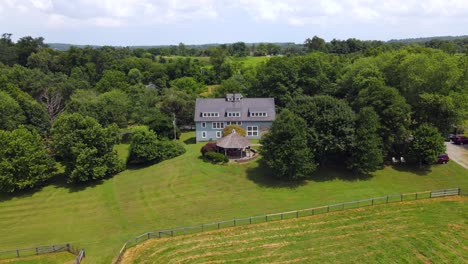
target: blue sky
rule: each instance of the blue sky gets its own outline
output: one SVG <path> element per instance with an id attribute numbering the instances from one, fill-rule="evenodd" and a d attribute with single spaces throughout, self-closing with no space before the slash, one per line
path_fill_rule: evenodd
<path id="1" fill-rule="evenodd" d="M 47 42 L 54 42 L 78 44 L 113 45 L 125 46 L 130 45 L 156 45 L 185 43 L 189 44 L 247 42 L 291 42 L 302 43 L 307 38 L 316 35 L 328 40 L 353 38 L 385 40 L 403 38 L 449 35 L 468 35 L 468 0 L 312 0 L 308 1 L 304 0 L 177 0 L 0 0 L 0 33 L 12 33 L 15 40 L 19 37 L 30 35 L 35 37 L 43 36 Z"/>

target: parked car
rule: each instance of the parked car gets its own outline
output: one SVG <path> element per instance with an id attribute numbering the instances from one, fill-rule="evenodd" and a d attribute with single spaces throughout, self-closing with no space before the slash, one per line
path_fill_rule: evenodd
<path id="1" fill-rule="evenodd" d="M 453 139 L 453 143 L 458 144 L 464 145 L 462 144 L 468 144 L 468 137 L 464 136 L 457 136 Z"/>
<path id="2" fill-rule="evenodd" d="M 448 142 L 452 141 L 453 142 L 456 137 L 456 134 L 449 134 L 447 137 L 447 141 L 450 141 Z"/>
<path id="3" fill-rule="evenodd" d="M 443 154 L 438 155 L 437 159 L 437 163 L 440 164 L 444 164 L 448 163 L 449 159 L 450 161 L 448 154 L 445 153 Z"/>

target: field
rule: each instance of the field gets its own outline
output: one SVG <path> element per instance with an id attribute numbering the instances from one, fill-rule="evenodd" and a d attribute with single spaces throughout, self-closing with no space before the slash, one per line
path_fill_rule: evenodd
<path id="1" fill-rule="evenodd" d="M 47 254 L 36 256 L 25 257 L 17 259 L 0 260 L 0 264 L 54 264 L 62 264 L 66 263 L 68 264 L 72 262 L 75 258 L 76 257 L 72 254 L 68 252 L 63 252 L 59 253 Z"/>
<path id="2" fill-rule="evenodd" d="M 370 179 L 356 179 L 346 172 L 336 169 L 324 169 L 315 173 L 309 181 L 297 184 L 290 184 L 269 179 L 268 175 L 272 173 L 262 166 L 259 159 L 249 163 L 240 165 L 233 164 L 224 166 L 205 163 L 199 157 L 199 151 L 202 144 L 194 144 L 194 131 L 182 135 L 182 141 L 186 143 L 187 153 L 174 159 L 143 168 L 131 168 L 111 178 L 92 185 L 71 186 L 61 181 L 56 182 L 39 190 L 14 196 L 0 195 L 0 251 L 5 250 L 58 243 L 66 243 L 85 248 L 87 253 L 86 263 L 109 263 L 116 255 L 125 241 L 147 231 L 178 227 L 262 214 L 292 210 L 373 197 L 392 193 L 420 191 L 454 187 L 468 188 L 468 171 L 452 162 L 446 165 L 433 166 L 431 170 L 421 171 L 403 167 L 388 167 L 376 173 Z M 123 156 L 126 145 L 121 145 L 116 147 Z"/>
<path id="3" fill-rule="evenodd" d="M 462 230 L 468 230 L 468 197 L 451 197 L 383 205 L 296 219 L 266 223 L 257 225 L 230 228 L 200 234 L 161 239 L 153 239 L 131 249 L 125 254 L 123 263 L 276 263 L 467 263 L 468 234 Z"/>

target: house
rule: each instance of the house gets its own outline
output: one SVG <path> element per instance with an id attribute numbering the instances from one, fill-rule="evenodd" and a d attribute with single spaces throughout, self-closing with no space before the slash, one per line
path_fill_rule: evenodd
<path id="1" fill-rule="evenodd" d="M 196 142 L 215 140 L 222 137 L 222 129 L 229 125 L 237 125 L 245 129 L 247 138 L 252 139 L 259 139 L 261 135 L 268 131 L 275 119 L 275 106 L 273 98 L 243 98 L 242 94 L 227 94 L 225 98 L 196 98 L 195 113 L 194 119 L 196 130 Z"/>

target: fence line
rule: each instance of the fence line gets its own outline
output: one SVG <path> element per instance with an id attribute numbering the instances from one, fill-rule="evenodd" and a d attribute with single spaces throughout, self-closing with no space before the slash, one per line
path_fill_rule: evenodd
<path id="1" fill-rule="evenodd" d="M 85 252 L 84 249 L 80 249 L 68 243 L 64 244 L 57 244 L 44 246 L 40 246 L 27 248 L 21 248 L 12 250 L 0 251 L 0 259 L 7 259 L 23 257 L 37 255 L 52 253 L 63 252 L 68 252 L 72 254 L 77 256 L 73 263 L 80 264 L 82 260 L 85 256 Z"/>
<path id="2" fill-rule="evenodd" d="M 176 236 L 196 233 L 230 227 L 243 225 L 247 225 L 280 220 L 296 218 L 339 211 L 356 208 L 369 206 L 414 200 L 435 198 L 440 197 L 460 195 L 468 195 L 459 188 L 452 188 L 441 190 L 395 194 L 354 201 L 328 205 L 317 207 L 277 213 L 241 218 L 237 218 L 230 220 L 209 223 L 193 226 L 148 232 L 147 232 L 125 242 L 118 255 L 113 263 L 118 264 L 122 259 L 123 255 L 128 248 L 152 238 L 159 238 Z"/>

